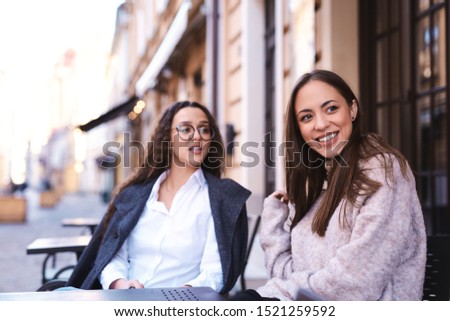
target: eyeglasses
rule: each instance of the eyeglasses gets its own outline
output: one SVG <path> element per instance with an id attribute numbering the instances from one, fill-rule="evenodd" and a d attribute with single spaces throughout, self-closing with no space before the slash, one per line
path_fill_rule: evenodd
<path id="1" fill-rule="evenodd" d="M 180 124 L 175 127 L 181 139 L 186 141 L 193 140 L 195 132 L 197 128 L 197 130 L 202 140 L 207 141 L 209 141 L 214 138 L 214 131 L 210 126 L 206 125 L 201 125 L 196 128 L 196 129 L 192 125 L 188 124 Z"/>

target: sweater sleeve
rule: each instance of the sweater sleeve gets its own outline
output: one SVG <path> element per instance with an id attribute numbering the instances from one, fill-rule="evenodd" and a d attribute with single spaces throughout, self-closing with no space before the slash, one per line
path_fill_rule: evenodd
<path id="1" fill-rule="evenodd" d="M 281 277 L 287 275 L 292 269 L 291 241 L 291 237 L 287 222 L 289 210 L 288 206 L 280 200 L 271 197 L 267 197 L 264 201 L 263 211 L 261 218 L 260 240 L 265 256 L 265 262 L 266 268 L 270 277 Z"/>
<path id="2" fill-rule="evenodd" d="M 291 300 L 296 298 L 300 288 L 313 292 L 328 300 L 377 300 L 381 298 L 385 289 L 389 287 L 389 283 L 399 265 L 412 261 L 407 269 L 415 269 L 421 273 L 423 266 L 422 260 L 411 260 L 411 257 L 419 256 L 418 248 L 423 249 L 423 246 L 417 246 L 423 237 L 423 226 L 419 223 L 421 214 L 413 176 L 408 168 L 408 179 L 404 178 L 397 161 L 393 161 L 393 179 L 388 182 L 383 168 L 373 168 L 365 172 L 372 179 L 383 184 L 380 188 L 363 202 L 358 214 L 354 218 L 350 241 L 338 248 L 334 256 L 327 259 L 322 268 L 313 271 L 293 270 L 292 263 L 287 267 L 284 275 L 277 275 L 257 291 L 263 296 L 276 297 L 282 300 Z M 416 283 L 409 289 L 404 292 L 412 291 L 420 300 L 420 282 L 406 282 L 404 283 Z"/>

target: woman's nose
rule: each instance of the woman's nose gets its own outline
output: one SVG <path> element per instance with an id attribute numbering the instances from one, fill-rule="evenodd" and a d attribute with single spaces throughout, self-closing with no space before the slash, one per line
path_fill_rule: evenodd
<path id="1" fill-rule="evenodd" d="M 196 141 L 200 141 L 201 139 L 201 137 L 198 129 L 195 129 L 194 132 L 193 140 Z"/>
<path id="2" fill-rule="evenodd" d="M 322 130 L 326 129 L 329 125 L 329 122 L 326 116 L 322 116 L 318 115 L 320 116 L 316 116 L 315 127 L 316 130 Z"/>

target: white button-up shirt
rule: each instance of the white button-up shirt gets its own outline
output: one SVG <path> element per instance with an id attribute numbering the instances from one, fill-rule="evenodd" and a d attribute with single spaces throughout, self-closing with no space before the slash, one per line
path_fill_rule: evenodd
<path id="1" fill-rule="evenodd" d="M 139 280 L 146 288 L 155 287 L 176 287 L 188 284 L 192 286 L 208 286 L 218 291 L 223 287 L 222 269 L 210 205 L 207 182 L 200 168 L 188 180 L 176 193 L 169 211 L 163 202 L 158 201 L 159 187 L 167 176 L 167 172 L 163 173 L 155 183 L 144 210 L 137 224 L 119 251 L 102 272 L 99 278 L 104 289 L 108 289 L 110 284 L 115 280 L 121 278 Z"/>

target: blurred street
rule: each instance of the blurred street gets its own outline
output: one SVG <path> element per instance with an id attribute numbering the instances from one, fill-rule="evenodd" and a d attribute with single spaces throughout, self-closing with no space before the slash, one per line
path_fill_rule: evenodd
<path id="1" fill-rule="evenodd" d="M 38 254 L 26 255 L 26 246 L 37 238 L 64 236 L 72 236 L 90 233 L 87 229 L 75 227 L 63 227 L 61 222 L 64 218 L 77 217 L 100 217 L 104 214 L 107 205 L 103 202 L 98 194 L 76 193 L 64 195 L 54 208 L 40 208 L 39 203 L 39 193 L 28 189 L 25 193 L 28 201 L 27 210 L 27 219 L 25 223 L 0 223 L 0 242 L 1 246 L 0 259 L 0 292 L 23 292 L 36 291 L 41 284 L 42 264 L 45 258 L 45 254 Z M 258 237 L 254 244 L 246 272 L 247 288 L 255 287 L 264 282 L 265 275 L 263 264 L 263 256 Z M 64 266 L 75 264 L 76 260 L 75 255 L 71 253 L 59 253 L 56 260 L 56 270 Z M 236 287 L 240 286 L 238 281 Z"/>
<path id="2" fill-rule="evenodd" d="M 25 223 L 0 223 L 0 242 L 1 246 L 0 257 L 0 292 L 20 292 L 35 291 L 41 284 L 41 273 L 42 264 L 45 258 L 45 254 L 26 255 L 26 246 L 37 238 L 63 236 L 71 236 L 89 233 L 86 229 L 75 227 L 63 227 L 61 223 L 62 219 L 73 217 L 101 217 L 106 209 L 106 205 L 97 194 L 83 194 L 79 193 L 65 194 L 53 208 L 40 208 L 39 203 L 39 193 L 29 189 L 25 192 L 27 199 L 27 218 Z M 55 267 L 60 267 L 75 263 L 75 254 L 69 253 L 65 254 L 58 254 Z"/>

